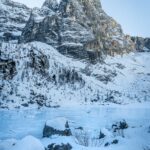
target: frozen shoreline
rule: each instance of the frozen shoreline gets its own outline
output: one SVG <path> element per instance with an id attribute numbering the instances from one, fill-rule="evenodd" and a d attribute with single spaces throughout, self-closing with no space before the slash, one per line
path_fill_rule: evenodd
<path id="1" fill-rule="evenodd" d="M 33 139 L 33 143 L 38 141 L 42 143 L 45 148 L 48 144 L 55 143 L 59 144 L 64 143 L 66 144 L 69 143 L 73 146 L 73 150 L 95 150 L 99 149 L 122 150 L 130 149 L 135 150 L 141 150 L 142 146 L 149 146 L 150 133 L 148 131 L 150 126 L 149 121 L 150 123 L 150 110 L 149 103 L 142 103 L 144 104 L 135 105 L 119 106 L 114 105 L 106 106 L 83 106 L 52 108 L 51 109 L 47 108 L 38 109 L 14 110 L 0 110 L 0 123 L 1 121 L 0 128 L 0 149 L 3 148 L 2 150 L 11 150 L 7 148 L 14 142 L 23 144 L 21 139 L 26 142 L 30 141 L 30 139 Z M 77 144 L 74 136 L 68 137 L 55 136 L 54 138 L 42 138 L 42 134 L 45 123 L 48 120 L 52 120 L 61 117 L 65 117 L 69 122 L 72 131 L 77 127 L 83 127 L 86 132 L 88 132 L 92 139 L 92 136 L 97 137 L 100 130 L 105 131 L 107 135 L 100 147 L 91 145 L 89 147 L 85 147 Z M 123 120 L 124 118 L 130 127 L 125 131 L 125 138 L 118 136 L 113 135 L 111 129 L 112 124 L 119 121 Z M 106 142 L 114 140 L 115 139 L 119 140 L 119 143 L 115 145 L 110 145 L 109 147 L 105 147 Z M 34 138 L 30 137 L 30 135 L 36 138 L 34 142 Z M 17 150 L 17 148 L 12 150 Z"/>

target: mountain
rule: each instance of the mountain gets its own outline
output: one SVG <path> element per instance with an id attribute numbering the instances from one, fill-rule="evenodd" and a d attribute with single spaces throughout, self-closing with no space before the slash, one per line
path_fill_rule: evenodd
<path id="1" fill-rule="evenodd" d="M 99 0 L 63 0 L 59 1 L 53 0 L 46 0 L 41 8 L 30 9 L 24 5 L 7 0 L 0 0 L 1 13 L 0 14 L 1 25 L 0 34 L 1 34 L 0 55 L 0 108 L 37 107 L 56 107 L 65 105 L 102 104 L 112 103 L 119 104 L 126 104 L 134 102 L 148 101 L 149 97 L 149 83 L 150 81 L 149 76 L 150 72 L 148 64 L 149 64 L 150 57 L 148 53 L 141 54 L 137 53 L 134 54 L 134 47 L 138 41 L 124 34 L 119 24 L 112 18 L 107 15 L 104 11 Z M 148 48 L 149 44 L 148 40 L 144 40 Z M 19 41 L 19 45 L 17 42 L 12 42 L 13 40 Z"/>
<path id="2" fill-rule="evenodd" d="M 33 41 L 40 41 L 51 45 L 56 48 L 59 52 L 63 54 L 72 56 L 75 58 L 83 59 L 87 59 L 93 62 L 100 59 L 104 55 L 110 55 L 121 54 L 133 51 L 134 45 L 129 36 L 124 35 L 121 26 L 112 18 L 107 15 L 103 10 L 101 4 L 99 0 L 75 0 L 77 1 L 71 0 L 63 0 L 59 1 L 55 0 L 46 0 L 43 5 L 41 9 L 34 9 L 31 14 L 29 19 L 23 31 L 21 36 L 20 43 L 24 42 L 25 43 Z"/>
<path id="3" fill-rule="evenodd" d="M 29 18 L 31 10 L 31 9 L 24 5 L 16 2 L 14 2 L 10 0 L 0 0 L 0 41 L 18 40 L 26 23 Z"/>

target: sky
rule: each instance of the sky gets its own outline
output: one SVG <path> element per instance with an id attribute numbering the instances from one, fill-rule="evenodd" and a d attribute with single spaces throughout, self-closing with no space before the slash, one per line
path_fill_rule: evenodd
<path id="1" fill-rule="evenodd" d="M 129 34 L 135 36 L 137 36 L 150 37 L 150 0 L 101 0 L 102 5 L 104 10 L 118 22 L 122 27 L 125 33 L 125 34 Z M 23 3 L 30 7 L 41 7 L 42 3 L 43 5 L 44 0 L 13 0 L 15 1 Z"/>
<path id="2" fill-rule="evenodd" d="M 115 19 L 121 24 L 123 29 L 126 34 L 128 34 L 136 36 L 150 37 L 150 0 L 101 0 L 102 2 L 103 9 L 111 16 Z"/>

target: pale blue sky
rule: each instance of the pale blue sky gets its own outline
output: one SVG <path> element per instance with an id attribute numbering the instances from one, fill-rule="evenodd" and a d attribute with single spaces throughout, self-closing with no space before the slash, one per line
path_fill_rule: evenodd
<path id="1" fill-rule="evenodd" d="M 125 33 L 138 36 L 150 37 L 150 0 L 101 0 L 102 2 L 103 9 L 111 16 L 113 17 L 121 24 L 123 29 Z"/>
<path id="2" fill-rule="evenodd" d="M 124 31 L 127 34 L 138 36 L 150 37 L 150 0 L 101 0 L 103 8 L 108 14 L 114 18 L 121 24 Z M 44 1 L 45 0 L 14 0 L 25 4 L 29 6 L 30 7 L 40 7 Z"/>

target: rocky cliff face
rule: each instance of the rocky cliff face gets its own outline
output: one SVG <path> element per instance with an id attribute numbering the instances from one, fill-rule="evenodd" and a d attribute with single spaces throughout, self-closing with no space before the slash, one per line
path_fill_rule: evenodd
<path id="1" fill-rule="evenodd" d="M 132 39 L 135 44 L 135 46 L 136 50 L 141 52 L 146 51 L 150 51 L 150 38 L 134 37 L 132 37 Z"/>
<path id="2" fill-rule="evenodd" d="M 27 21 L 29 19 L 30 13 L 31 10 L 29 8 L 22 4 L 14 2 L 10 0 L 0 0 L 0 41 L 5 41 L 14 40 L 18 39 L 22 32 L 23 27 L 24 28 Z"/>
<path id="3" fill-rule="evenodd" d="M 63 54 L 70 55 L 77 58 L 84 59 L 89 59 L 92 61 L 94 61 L 104 54 L 114 55 L 132 51 L 134 49 L 134 45 L 130 38 L 130 37 L 124 35 L 120 25 L 112 18 L 107 15 L 102 9 L 101 4 L 99 0 L 63 0 L 59 1 L 55 0 L 46 0 L 41 9 L 34 9 L 31 14 L 29 19 L 24 29 L 21 37 L 20 42 L 30 42 L 35 40 L 44 42 L 55 47 Z"/>

